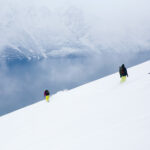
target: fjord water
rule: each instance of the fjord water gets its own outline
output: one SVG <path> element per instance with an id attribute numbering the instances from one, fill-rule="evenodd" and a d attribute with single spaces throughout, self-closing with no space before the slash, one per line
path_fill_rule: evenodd
<path id="1" fill-rule="evenodd" d="M 2 115 L 31 104 L 40 101 L 43 97 L 43 92 L 45 89 L 49 89 L 51 94 L 52 95 L 62 90 L 68 90 L 76 87 L 83 84 L 97 79 L 113 73 L 118 71 L 118 66 L 122 63 L 121 60 L 116 61 L 118 56 L 112 53 L 114 55 L 112 60 L 112 55 L 108 54 L 102 54 L 102 56 L 75 56 L 71 55 L 66 57 L 50 57 L 46 59 L 34 59 L 30 60 L 25 58 L 23 59 L 15 58 L 17 59 L 8 59 L 4 61 L 1 61 L 0 70 L 0 111 L 0 115 Z M 127 67 L 132 66 L 139 63 L 149 59 L 149 52 L 145 53 L 141 53 L 137 55 L 131 59 L 127 60 L 123 59 Z M 119 75 L 118 78 L 119 81 Z"/>

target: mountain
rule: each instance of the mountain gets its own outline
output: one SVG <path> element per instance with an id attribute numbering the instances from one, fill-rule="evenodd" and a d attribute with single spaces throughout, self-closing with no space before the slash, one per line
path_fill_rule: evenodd
<path id="1" fill-rule="evenodd" d="M 142 150 L 140 149 L 149 150 L 150 148 L 150 108 L 149 110 L 150 103 L 149 98 L 150 76 L 149 71 L 150 61 L 144 63 L 128 69 L 129 76 L 125 83 L 120 83 L 119 74 L 117 73 L 92 82 L 68 91 L 62 91 L 50 97 L 50 101 L 48 104 L 45 100 L 0 117 L 0 139 L 1 143 L 0 146 L 2 150 L 55 150 L 92 150 L 90 149 L 99 150 Z"/>

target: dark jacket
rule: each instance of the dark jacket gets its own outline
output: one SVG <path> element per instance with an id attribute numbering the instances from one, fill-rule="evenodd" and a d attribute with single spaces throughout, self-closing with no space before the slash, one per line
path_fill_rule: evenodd
<path id="1" fill-rule="evenodd" d="M 44 96 L 46 96 L 50 95 L 49 91 L 47 90 L 44 91 Z"/>
<path id="2" fill-rule="evenodd" d="M 127 70 L 125 66 L 124 65 L 124 64 L 120 67 L 119 68 L 120 77 L 124 76 L 128 76 Z"/>

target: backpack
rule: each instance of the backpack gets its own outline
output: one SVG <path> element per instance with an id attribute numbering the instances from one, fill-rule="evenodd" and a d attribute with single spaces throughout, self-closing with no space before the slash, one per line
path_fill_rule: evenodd
<path id="1" fill-rule="evenodd" d="M 124 73 L 124 69 L 125 68 L 121 67 L 121 74 L 124 74 L 125 72 Z"/>
<path id="2" fill-rule="evenodd" d="M 45 90 L 44 94 L 45 96 L 50 95 L 49 91 L 47 90 Z"/>
<path id="3" fill-rule="evenodd" d="M 121 66 L 119 69 L 120 75 L 123 75 L 125 72 L 123 67 Z"/>

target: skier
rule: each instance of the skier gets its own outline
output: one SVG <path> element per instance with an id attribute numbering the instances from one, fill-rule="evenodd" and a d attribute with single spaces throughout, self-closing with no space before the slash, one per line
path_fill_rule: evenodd
<path id="1" fill-rule="evenodd" d="M 121 83 L 126 81 L 126 75 L 128 77 L 127 69 L 126 68 L 124 64 L 123 63 L 121 67 L 119 67 L 119 70 L 121 81 L 120 80 Z"/>
<path id="2" fill-rule="evenodd" d="M 45 98 L 46 96 L 46 101 L 49 102 L 49 100 L 50 94 L 48 90 L 45 90 L 44 93 Z"/>

